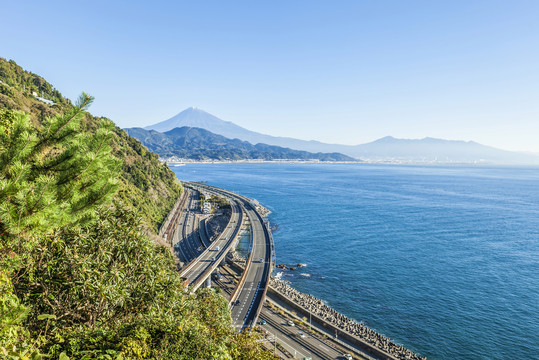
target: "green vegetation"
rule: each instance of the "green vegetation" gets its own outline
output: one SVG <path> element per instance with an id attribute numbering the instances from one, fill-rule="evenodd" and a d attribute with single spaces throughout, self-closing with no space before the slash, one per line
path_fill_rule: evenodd
<path id="1" fill-rule="evenodd" d="M 262 350 L 255 334 L 235 334 L 226 301 L 214 292 L 202 289 L 192 296 L 186 293 L 170 252 L 150 239 L 147 233 L 155 229 L 168 209 L 154 212 L 150 207 L 174 202 L 181 189 L 173 174 L 145 149 L 106 119 L 92 117 L 84 111 L 93 99 L 84 93 L 75 106 L 67 101 L 42 119 L 39 113 L 23 113 L 14 104 L 32 102 L 17 86 L 10 84 L 11 98 L 2 98 L 0 114 L 0 358 L 13 359 L 271 359 L 271 354 Z M 0 74 L 5 85 L 5 70 Z M 61 94 L 55 97 L 61 103 Z"/>
<path id="2" fill-rule="evenodd" d="M 229 208 L 231 207 L 229 203 L 225 198 L 214 195 L 208 200 L 222 209 Z"/>
<path id="3" fill-rule="evenodd" d="M 148 131 L 140 128 L 125 129 L 130 135 L 140 140 L 144 145 L 164 158 L 173 156 L 197 160 L 238 160 L 251 159 L 264 160 L 287 159 L 311 160 L 316 159 L 322 161 L 357 161 L 351 157 L 338 153 L 313 153 L 260 143 L 255 145 L 238 139 L 229 139 L 225 137 L 200 128 L 188 127 L 181 127 L 162 133 L 152 130 Z"/>
<path id="4" fill-rule="evenodd" d="M 161 163 L 157 155 L 152 153 L 137 140 L 131 137 L 124 131 L 116 126 L 108 119 L 94 116 L 85 112 L 80 120 L 81 131 L 93 136 L 98 134 L 104 123 L 109 124 L 107 130 L 110 137 L 110 145 L 113 155 L 122 161 L 123 165 L 119 168 L 117 177 L 118 187 L 117 197 L 123 200 L 124 206 L 130 206 L 137 211 L 142 218 L 149 232 L 157 233 L 159 227 L 181 193 L 181 186 L 175 175 L 166 165 Z M 14 62 L 0 58 L 0 109 L 9 110 L 20 110 L 30 115 L 31 124 L 37 128 L 43 128 L 46 119 L 72 111 L 74 105 L 42 78 L 30 72 L 24 70 Z M 50 106 L 38 100 L 32 95 L 34 91 L 45 98 L 54 101 L 56 105 Z"/>
<path id="5" fill-rule="evenodd" d="M 51 229 L 80 223 L 90 217 L 92 208 L 107 201 L 117 188 L 116 173 L 120 162 L 110 153 L 111 123 L 103 121 L 95 134 L 77 132 L 84 109 L 90 105 L 92 98 L 83 93 L 78 104 L 63 116 L 57 116 L 45 121 L 42 128 L 38 129 L 30 124 L 28 116 L 20 112 L 0 110 L 0 233 L 9 234 L 25 240 L 14 246 L 19 250 L 32 245 L 28 240 L 27 233 L 44 234 Z"/>

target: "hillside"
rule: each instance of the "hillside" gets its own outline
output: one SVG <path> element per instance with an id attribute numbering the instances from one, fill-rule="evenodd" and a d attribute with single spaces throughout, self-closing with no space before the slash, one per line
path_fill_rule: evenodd
<path id="1" fill-rule="evenodd" d="M 194 294 L 188 294 L 178 273 L 172 253 L 152 240 L 148 233 L 155 230 L 180 193 L 181 188 L 174 174 L 143 146 L 107 119 L 94 117 L 87 112 L 94 98 L 84 93 L 73 104 L 38 76 L 23 70 L 14 63 L 1 59 L 0 65 L 0 207 L 0 358 L 17 360 L 58 359 L 96 359 L 125 360 L 148 359 L 271 359 L 273 354 L 262 349 L 256 331 L 238 334 L 232 325 L 228 304 L 224 297 L 208 289 L 200 289 Z M 40 99 L 28 92 L 29 83 L 44 93 Z"/>
<path id="2" fill-rule="evenodd" d="M 389 136 L 364 144 L 352 145 L 329 144 L 316 141 L 310 141 L 285 137 L 279 137 L 258 133 L 241 127 L 229 121 L 225 121 L 200 109 L 194 108 L 189 108 L 167 120 L 144 128 L 165 132 L 177 127 L 187 126 L 202 128 L 229 138 L 237 138 L 254 144 L 261 143 L 312 152 L 336 152 L 367 161 L 382 162 L 427 163 L 458 163 L 515 164 L 539 164 L 539 156 L 502 150 L 487 146 L 471 141 L 460 141 L 429 138 L 421 139 L 399 139 Z"/>
<path id="3" fill-rule="evenodd" d="M 184 126 L 162 133 L 152 130 L 148 131 L 141 128 L 134 128 L 126 129 L 129 135 L 138 139 L 150 150 L 158 154 L 163 158 L 174 156 L 182 158 L 198 160 L 243 160 L 247 159 L 268 160 L 284 159 L 297 160 L 342 161 L 357 161 L 351 157 L 337 153 L 313 153 L 259 143 L 255 145 L 238 139 L 230 139 L 213 133 L 204 129 Z"/>
<path id="4" fill-rule="evenodd" d="M 120 186 L 118 193 L 118 197 L 138 211 L 143 218 L 148 228 L 152 232 L 157 233 L 159 227 L 178 197 L 181 191 L 181 186 L 175 174 L 165 165 L 160 162 L 157 155 L 149 151 L 136 140 L 115 125 L 113 129 L 114 135 L 111 145 L 115 156 L 125 162 L 119 173 Z M 65 112 L 73 106 L 70 100 L 63 97 L 59 91 L 41 77 L 23 69 L 14 62 L 0 58 L 0 109 L 20 110 L 30 114 L 32 121 L 37 127 L 48 117 Z M 99 123 L 105 118 L 96 117 L 86 113 L 82 122 L 85 129 L 91 133 L 96 132 Z M 53 101 L 55 105 L 50 105 L 37 98 Z M 38 97 L 31 94 L 36 93 Z"/>

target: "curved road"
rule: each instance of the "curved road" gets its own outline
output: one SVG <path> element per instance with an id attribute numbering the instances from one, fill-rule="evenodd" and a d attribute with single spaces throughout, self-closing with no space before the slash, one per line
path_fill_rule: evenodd
<path id="1" fill-rule="evenodd" d="M 244 328 L 254 326 L 264 303 L 272 267 L 272 240 L 270 232 L 262 217 L 251 203 L 249 199 L 229 191 L 203 184 L 193 183 L 186 183 L 191 187 L 219 194 L 238 203 L 244 210 L 251 224 L 252 247 L 249 259 L 251 261 L 244 276 L 244 283 L 240 282 L 241 287 L 237 289 L 238 293 L 237 300 L 231 306 L 231 311 L 233 323 L 240 332 Z"/>
<path id="2" fill-rule="evenodd" d="M 181 261 L 187 263 L 196 258 L 202 251 L 201 247 L 202 243 L 198 231 L 198 222 L 195 214 L 198 208 L 198 194 L 192 190 L 186 189 L 187 193 L 187 200 L 180 219 L 179 227 L 181 227 L 181 231 L 176 231 L 173 241 L 175 243 L 174 247 Z"/>
<path id="3" fill-rule="evenodd" d="M 232 201 L 231 206 L 232 210 L 230 222 L 221 235 L 214 241 L 210 245 L 207 249 L 200 254 L 196 260 L 189 264 L 180 271 L 180 276 L 185 278 L 191 287 L 191 291 L 195 291 L 213 271 L 225 257 L 240 230 L 243 217 L 243 213 L 240 207 Z"/>

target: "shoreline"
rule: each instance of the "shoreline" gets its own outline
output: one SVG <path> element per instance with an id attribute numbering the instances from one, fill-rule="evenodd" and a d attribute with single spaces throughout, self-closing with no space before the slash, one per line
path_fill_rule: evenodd
<path id="1" fill-rule="evenodd" d="M 303 293 L 276 277 L 270 275 L 270 280 L 268 290 L 276 294 L 278 298 L 294 308 L 300 313 L 312 315 L 313 319 L 323 327 L 339 333 L 341 337 L 377 357 L 386 360 L 426 360 L 427 358 L 421 356 L 410 350 L 403 345 L 395 343 L 394 341 L 382 334 L 369 328 L 361 322 L 356 321 L 332 308 L 322 299 L 317 298 L 309 293 Z M 245 269 L 247 260 L 238 254 L 235 249 L 227 255 L 228 262 L 241 269 Z M 252 199 L 256 204 L 257 211 L 265 214 L 261 215 L 266 219 L 270 211 L 256 200 Z M 298 264 L 299 268 L 306 265 Z"/>
<path id="2" fill-rule="evenodd" d="M 393 358 L 403 360 L 426 360 L 427 358 L 421 356 L 410 350 L 403 345 L 395 343 L 394 341 L 382 334 L 365 326 L 362 322 L 357 322 L 327 305 L 325 301 L 314 296 L 308 293 L 303 293 L 283 281 L 271 275 L 269 290 L 277 294 L 282 299 L 306 314 L 309 313 L 320 322 L 326 324 L 330 327 L 337 328 L 341 332 L 341 336 L 345 335 L 349 339 L 356 340 L 360 347 L 371 347 L 381 352 L 383 358 L 386 353 L 389 359 Z M 246 260 L 234 251 L 228 260 L 240 268 L 244 268 Z"/>
<path id="3" fill-rule="evenodd" d="M 192 164 L 257 164 L 274 163 L 309 164 L 362 164 L 366 162 L 358 160 L 356 161 L 322 161 L 313 159 L 309 160 L 293 159 L 267 160 L 245 159 L 247 160 L 207 160 L 199 161 L 195 160 L 175 161 L 171 161 L 160 159 L 160 161 L 165 163 L 169 166 L 182 166 Z"/>
<path id="4" fill-rule="evenodd" d="M 160 159 L 161 162 L 165 163 L 170 167 L 177 167 L 196 164 L 208 165 L 223 164 L 343 164 L 374 165 L 415 166 L 431 166 L 435 167 L 439 166 L 474 167 L 491 167 L 514 168 L 539 168 L 539 164 L 505 164 L 478 162 L 477 163 L 459 162 L 426 162 L 391 160 L 380 161 L 370 160 L 344 161 L 331 161 L 309 160 L 298 160 L 300 159 L 290 160 L 285 159 L 279 160 L 207 160 L 201 161 L 195 160 L 169 161 L 165 159 Z"/>

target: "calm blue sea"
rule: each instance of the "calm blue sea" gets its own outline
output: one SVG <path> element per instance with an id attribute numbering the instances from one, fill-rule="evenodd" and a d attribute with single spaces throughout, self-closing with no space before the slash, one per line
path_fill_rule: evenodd
<path id="1" fill-rule="evenodd" d="M 307 263 L 308 267 L 284 274 L 298 290 L 310 293 L 326 301 L 328 305 L 430 359 L 539 359 L 539 168 L 467 167 L 313 164 L 195 164 L 172 168 L 181 180 L 200 181 L 225 188 L 258 200 L 272 211 L 269 219 L 281 228 L 274 233 L 277 263 Z"/>

